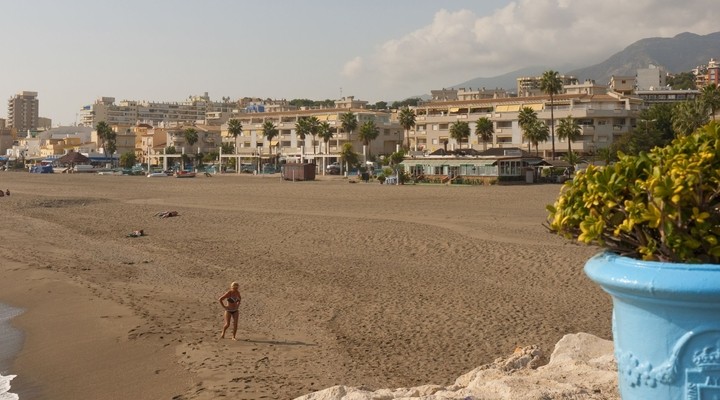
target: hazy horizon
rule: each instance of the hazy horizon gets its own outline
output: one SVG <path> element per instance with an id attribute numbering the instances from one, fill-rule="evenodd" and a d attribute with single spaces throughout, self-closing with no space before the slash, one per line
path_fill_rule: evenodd
<path id="1" fill-rule="evenodd" d="M 74 124 L 78 110 L 104 96 L 122 100 L 179 102 L 208 91 L 210 99 L 253 97 L 280 99 L 306 98 L 320 100 L 351 96 L 371 102 L 401 100 L 480 77 L 493 77 L 533 65 L 585 67 L 599 62 L 639 39 L 650 37 L 671 37 L 686 31 L 702 35 L 715 32 L 720 11 L 712 0 L 692 0 L 687 2 L 640 0 L 631 3 L 611 0 L 600 3 L 583 0 L 484 0 L 415 0 L 344 2 L 326 0 L 249 2 L 221 0 L 203 2 L 160 0 L 145 2 L 137 0 L 110 3 L 87 0 L 52 1 L 48 0 L 0 1 L 4 13 L 5 37 L 5 73 L 0 76 L 0 94 L 7 99 L 22 91 L 38 91 L 41 116 L 53 119 L 53 126 Z M 0 118 L 6 118 L 8 108 L 4 105 Z"/>

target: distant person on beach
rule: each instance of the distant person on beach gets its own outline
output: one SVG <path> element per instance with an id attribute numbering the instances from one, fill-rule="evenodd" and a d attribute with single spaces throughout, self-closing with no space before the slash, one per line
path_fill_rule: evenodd
<path id="1" fill-rule="evenodd" d="M 144 231 L 142 230 L 136 230 L 127 235 L 129 237 L 139 237 L 144 236 Z"/>
<path id="2" fill-rule="evenodd" d="M 232 318 L 233 323 L 232 340 L 236 340 L 237 326 L 238 324 L 239 308 L 241 300 L 241 296 L 239 292 L 239 284 L 236 282 L 232 282 L 230 286 L 230 290 L 218 299 L 221 305 L 225 310 L 224 317 L 224 324 L 221 335 L 221 339 L 225 337 L 225 333 L 229 326 Z M 226 305 L 224 301 L 228 302 Z"/>

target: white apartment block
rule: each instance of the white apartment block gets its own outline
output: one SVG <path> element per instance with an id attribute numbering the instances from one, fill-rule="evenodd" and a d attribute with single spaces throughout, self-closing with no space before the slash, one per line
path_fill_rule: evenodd
<path id="1" fill-rule="evenodd" d="M 233 118 L 240 120 L 243 126 L 243 133 L 236 139 L 229 135 L 226 123 L 222 127 L 222 141 L 237 144 L 237 153 L 244 156 L 260 155 L 264 157 L 271 155 L 278 155 L 283 159 L 290 161 L 314 159 L 320 164 L 320 159 L 335 161 L 345 143 L 352 143 L 354 152 L 363 155 L 363 145 L 358 138 L 358 132 L 363 124 L 368 121 L 373 121 L 379 131 L 379 135 L 365 150 L 370 156 L 387 155 L 397 151 L 398 146 L 402 146 L 403 130 L 392 114 L 386 111 L 371 110 L 363 108 L 367 102 L 354 99 L 351 95 L 337 101 L 334 108 L 320 108 L 244 113 L 235 114 Z M 316 117 L 322 122 L 326 122 L 333 128 L 334 136 L 327 144 L 318 137 L 307 136 L 303 141 L 296 132 L 296 124 L 302 117 Z M 348 112 L 354 113 L 358 121 L 357 128 L 351 133 L 342 131 L 340 116 Z M 279 131 L 279 135 L 270 142 L 263 135 L 263 124 L 267 121 L 272 121 Z"/>
<path id="2" fill-rule="evenodd" d="M 99 122 L 104 121 L 110 125 L 119 125 L 132 126 L 143 123 L 159 127 L 187 123 L 205 123 L 208 119 L 221 123 L 223 118 L 229 117 L 230 113 L 237 107 L 237 103 L 233 103 L 226 99 L 222 102 L 212 102 L 206 92 L 203 96 L 190 96 L 188 100 L 183 102 L 156 102 L 124 100 L 115 105 L 115 97 L 103 97 L 97 100 L 93 104 L 84 106 L 80 111 L 78 125 L 95 127 Z"/>
<path id="3" fill-rule="evenodd" d="M 543 95 L 542 91 L 540 87 L 542 76 L 533 76 L 527 77 L 520 77 L 516 79 L 516 88 L 518 97 L 525 97 Z M 563 86 L 575 84 L 578 82 L 577 78 L 573 76 L 558 75 L 558 78 L 562 81 Z"/>
<path id="4" fill-rule="evenodd" d="M 458 149 L 462 146 L 450 137 L 450 128 L 455 121 L 467 121 L 472 131 L 468 142 L 461 143 L 463 148 L 470 147 L 481 152 L 485 146 L 475 133 L 475 122 L 482 117 L 487 117 L 493 122 L 494 132 L 492 140 L 486 144 L 487 148 L 528 148 L 518 121 L 518 113 L 522 107 L 529 107 L 536 111 L 539 119 L 543 121 L 550 127 L 550 96 L 533 96 L 496 99 L 441 101 L 432 101 L 421 104 L 414 108 L 416 115 L 416 126 L 408 132 L 411 151 L 420 151 L 428 153 L 445 147 L 449 150 Z M 642 108 L 642 100 L 633 96 L 624 96 L 615 92 L 585 93 L 585 91 L 600 90 L 593 84 L 579 85 L 576 93 L 565 93 L 554 96 L 554 114 L 556 131 L 560 119 L 571 116 L 577 121 L 582 130 L 582 139 L 571 143 L 572 151 L 581 154 L 594 154 L 600 149 L 609 147 L 621 135 L 628 132 L 635 126 L 637 116 Z M 552 154 L 552 143 L 550 139 L 539 144 L 540 157 L 550 158 Z M 555 133 L 555 152 L 557 157 L 567 153 L 568 145 L 566 141 L 560 141 Z M 534 146 L 530 151 L 535 152 Z"/>

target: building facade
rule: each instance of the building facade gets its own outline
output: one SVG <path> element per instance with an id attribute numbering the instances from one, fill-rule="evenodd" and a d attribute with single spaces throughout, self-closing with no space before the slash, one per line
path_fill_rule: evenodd
<path id="1" fill-rule="evenodd" d="M 19 135 L 24 136 L 26 131 L 34 130 L 38 127 L 39 107 L 38 92 L 23 91 L 10 98 L 8 101 L 7 121 L 8 127 L 15 129 Z"/>
<path id="2" fill-rule="evenodd" d="M 221 102 L 212 102 L 207 93 L 201 96 L 190 96 L 186 102 L 155 102 L 124 100 L 115 104 L 115 97 L 101 97 L 92 104 L 84 106 L 78 114 L 78 125 L 95 127 L 99 122 L 104 121 L 110 125 L 121 125 L 132 126 L 143 123 L 161 127 L 169 124 L 186 123 L 199 123 L 203 124 L 209 119 L 219 124 L 223 122 L 223 118 L 227 118 L 233 110 L 237 109 L 238 104 L 231 102 L 226 98 Z"/>
<path id="3" fill-rule="evenodd" d="M 237 139 L 229 135 L 227 123 L 222 126 L 222 141 L 236 145 L 236 150 L 239 155 L 266 158 L 276 157 L 286 162 L 313 161 L 319 165 L 323 162 L 337 161 L 344 144 L 351 143 L 354 152 L 368 156 L 387 155 L 396 151 L 402 145 L 403 129 L 390 112 L 365 109 L 366 102 L 349 96 L 336 101 L 334 108 L 305 108 L 290 110 L 236 113 L 232 118 L 239 120 L 243 126 L 243 132 Z M 296 127 L 297 122 L 306 117 L 316 117 L 321 122 L 328 122 L 334 134 L 327 143 L 318 137 L 306 136 L 304 140 L 297 134 Z M 370 142 L 368 147 L 364 147 L 358 138 L 358 132 L 361 126 L 368 121 L 373 121 L 379 131 L 377 139 Z M 343 132 L 341 128 L 341 115 L 350 111 L 357 117 L 358 127 L 352 132 Z M 277 127 L 279 134 L 269 142 L 263 134 L 263 123 L 270 121 Z"/>
<path id="4" fill-rule="evenodd" d="M 528 148 L 529 142 L 523 138 L 523 132 L 519 125 L 518 114 L 522 107 L 528 107 L 535 110 L 540 120 L 551 126 L 550 100 L 549 96 L 534 96 L 497 99 L 442 101 L 432 101 L 421 104 L 414 108 L 416 115 L 416 125 L 408 132 L 411 151 L 416 154 L 430 153 L 439 149 L 452 150 L 467 148 L 478 150 L 495 147 L 506 148 Z M 641 99 L 635 96 L 627 96 L 610 91 L 602 94 L 592 93 L 583 93 L 580 89 L 578 93 L 567 93 L 555 95 L 553 111 L 556 131 L 560 119 L 571 116 L 576 120 L 583 132 L 580 140 L 570 143 L 572 151 L 579 154 L 594 154 L 600 149 L 609 147 L 619 136 L 630 131 L 635 126 L 637 116 L 643 105 Z M 484 116 L 493 122 L 494 133 L 491 141 L 483 143 L 475 133 L 476 120 Z M 457 121 L 467 121 L 472 132 L 468 142 L 459 143 L 450 137 L 450 127 Z M 539 144 L 537 151 L 541 157 L 552 158 L 552 143 L 550 139 Z M 568 143 L 554 135 L 556 158 L 568 152 Z"/>

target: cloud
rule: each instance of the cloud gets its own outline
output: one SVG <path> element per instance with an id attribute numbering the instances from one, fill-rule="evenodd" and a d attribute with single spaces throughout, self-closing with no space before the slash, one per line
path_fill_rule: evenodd
<path id="1" fill-rule="evenodd" d="M 361 57 L 355 57 L 355 58 L 347 62 L 344 66 L 342 70 L 342 75 L 346 77 L 352 78 L 358 76 L 362 72 L 363 68 L 363 61 Z"/>
<path id="2" fill-rule="evenodd" d="M 413 86 L 415 82 L 423 82 L 416 90 L 427 91 L 431 88 L 457 83 L 480 76 L 489 77 L 530 66 L 587 66 L 601 61 L 636 41 L 648 37 L 671 37 L 683 32 L 707 34 L 718 30 L 716 22 L 720 17 L 720 11 L 714 0 L 697 0 L 682 2 L 671 0 L 607 0 L 600 2 L 593 0 L 518 0 L 483 16 L 469 10 L 449 11 L 444 9 L 436 12 L 431 23 L 401 37 L 389 40 L 377 47 L 375 52 L 363 61 L 357 58 L 347 63 L 343 72 L 349 77 L 372 73 L 379 86 L 387 89 Z"/>

